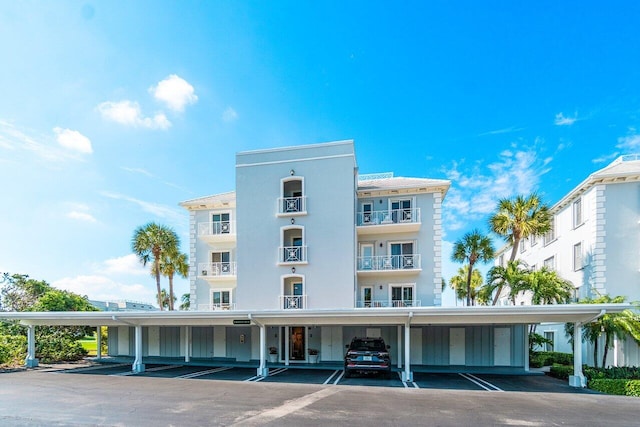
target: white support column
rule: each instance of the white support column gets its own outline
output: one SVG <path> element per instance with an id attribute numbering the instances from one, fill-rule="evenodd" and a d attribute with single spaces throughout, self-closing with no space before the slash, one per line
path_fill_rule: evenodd
<path id="1" fill-rule="evenodd" d="M 285 338 L 284 343 L 285 341 L 284 358 L 285 366 L 289 366 L 289 361 L 290 353 L 289 355 L 290 339 L 290 330 L 289 326 L 285 326 L 284 328 Z"/>
<path id="2" fill-rule="evenodd" d="M 404 331 L 405 338 L 404 347 L 404 359 L 405 363 L 404 370 L 402 374 L 402 380 L 406 382 L 407 381 L 413 381 L 413 376 L 410 370 L 410 323 L 408 320 L 405 324 Z"/>
<path id="3" fill-rule="evenodd" d="M 618 338 L 614 336 L 613 356 L 613 365 L 614 367 L 618 367 L 619 359 L 618 361 L 619 347 L 619 342 Z"/>
<path id="4" fill-rule="evenodd" d="M 191 335 L 191 326 L 185 326 L 185 361 L 186 363 L 190 362 L 191 350 L 191 342 L 192 344 Z"/>
<path id="5" fill-rule="evenodd" d="M 132 371 L 136 373 L 141 373 L 145 371 L 145 366 L 142 360 L 142 326 L 136 324 L 135 329 L 135 357 L 132 368 Z"/>
<path id="6" fill-rule="evenodd" d="M 264 377 L 268 376 L 268 369 L 266 365 L 266 328 L 264 324 L 259 325 L 260 337 L 260 364 L 258 368 L 257 375 L 264 376 Z"/>
<path id="7" fill-rule="evenodd" d="M 524 343 L 524 370 L 528 373 L 530 369 L 529 348 L 529 325 L 524 325 L 524 332 L 525 336 Z"/>
<path id="8" fill-rule="evenodd" d="M 397 325 L 397 367 L 398 369 L 402 369 L 402 334 L 403 329 L 402 325 Z"/>
<path id="9" fill-rule="evenodd" d="M 573 354 L 574 360 L 574 375 L 569 376 L 569 385 L 573 387 L 578 387 L 582 388 L 586 387 L 586 379 L 583 374 L 582 369 L 582 324 L 577 322 L 574 325 L 574 331 L 573 338 L 574 350 Z"/>
<path id="10" fill-rule="evenodd" d="M 37 367 L 39 363 L 37 358 L 35 356 L 35 325 L 29 325 L 27 335 L 28 341 L 27 356 L 25 362 L 25 367 L 30 368 Z"/>
<path id="11" fill-rule="evenodd" d="M 102 343 L 101 326 L 96 327 L 97 333 L 97 344 L 96 355 L 98 360 L 101 360 L 102 356 Z"/>

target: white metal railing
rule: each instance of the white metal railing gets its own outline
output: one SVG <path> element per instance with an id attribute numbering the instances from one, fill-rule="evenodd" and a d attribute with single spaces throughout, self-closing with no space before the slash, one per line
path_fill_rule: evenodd
<path id="1" fill-rule="evenodd" d="M 198 275 L 203 276 L 211 276 L 215 277 L 226 276 L 236 276 L 237 270 L 237 262 L 217 262 L 213 263 L 198 263 Z"/>
<path id="2" fill-rule="evenodd" d="M 288 246 L 286 247 L 279 247 L 279 262 L 284 263 L 307 262 L 307 246 Z"/>
<path id="3" fill-rule="evenodd" d="M 236 235 L 236 228 L 235 221 L 212 221 L 210 222 L 204 222 L 198 223 L 198 236 L 211 236 L 232 235 Z"/>
<path id="4" fill-rule="evenodd" d="M 412 223 L 420 223 L 420 208 L 405 208 L 403 209 L 385 210 L 379 211 L 361 212 L 357 213 L 357 225 L 360 226 L 395 224 Z"/>
<path id="5" fill-rule="evenodd" d="M 233 303 L 209 303 L 207 304 L 198 304 L 198 311 L 209 311 L 230 310 L 235 310 L 237 304 Z"/>
<path id="6" fill-rule="evenodd" d="M 307 295 L 280 295 L 280 306 L 283 309 L 302 309 L 306 307 L 307 303 Z"/>
<path id="7" fill-rule="evenodd" d="M 384 255 L 380 256 L 358 257 L 357 260 L 357 271 L 377 271 L 396 270 L 421 269 L 421 259 L 420 254 L 405 254 L 403 255 Z"/>
<path id="8" fill-rule="evenodd" d="M 298 197 L 288 197 L 278 198 L 278 213 L 283 214 L 295 213 L 306 212 L 306 196 L 300 196 Z"/>
<path id="9" fill-rule="evenodd" d="M 393 307 L 397 308 L 402 307 L 421 307 L 421 300 L 369 300 L 367 301 L 356 301 L 356 308 L 376 308 Z"/>

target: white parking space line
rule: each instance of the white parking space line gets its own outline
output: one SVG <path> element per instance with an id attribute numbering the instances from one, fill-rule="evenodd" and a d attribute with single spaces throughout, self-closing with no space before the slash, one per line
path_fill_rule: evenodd
<path id="1" fill-rule="evenodd" d="M 400 380 L 405 388 L 409 388 L 409 384 L 410 385 L 414 388 L 418 389 L 420 388 L 417 383 L 416 383 L 412 381 L 406 381 L 406 382 L 402 380 L 402 374 L 401 372 L 397 372 Z"/>
<path id="2" fill-rule="evenodd" d="M 62 373 L 67 373 L 82 372 L 94 370 L 98 370 L 110 368 L 126 366 L 130 366 L 130 363 L 123 363 L 119 364 L 110 364 L 106 365 L 92 366 L 80 368 L 72 368 L 60 370 L 53 369 L 47 370 L 45 372 L 57 374 Z"/>
<path id="3" fill-rule="evenodd" d="M 459 375 L 473 383 L 488 391 L 498 391 L 503 392 L 503 390 L 492 384 L 486 381 L 471 374 L 467 374 L 459 373 Z"/>
<path id="4" fill-rule="evenodd" d="M 225 371 L 233 368 L 231 367 L 217 367 L 219 368 L 215 368 L 203 371 L 193 372 L 195 373 L 185 374 L 177 377 L 177 378 L 184 379 L 189 379 L 213 373 Z"/>
<path id="5" fill-rule="evenodd" d="M 483 379 L 471 374 L 466 374 L 470 377 L 473 378 L 478 381 L 488 386 L 489 387 L 494 389 L 494 391 L 504 392 L 504 390 L 503 390 L 491 383 Z"/>
<path id="6" fill-rule="evenodd" d="M 267 378 L 259 375 L 256 375 L 243 381 L 248 382 L 259 382 Z M 288 368 L 278 368 L 274 370 L 269 372 L 269 376 L 273 376 L 288 370 Z"/>
<path id="7" fill-rule="evenodd" d="M 334 376 L 340 372 L 340 370 L 336 370 L 324 381 L 323 385 L 325 385 L 329 383 L 331 381 Z"/>
<path id="8" fill-rule="evenodd" d="M 402 377 L 401 372 L 397 372 L 399 378 L 405 388 L 408 388 L 408 386 L 406 382 L 402 380 Z"/>
<path id="9" fill-rule="evenodd" d="M 147 369 L 143 372 L 142 373 L 159 371 L 171 369 L 178 368 L 182 367 L 182 365 L 168 365 L 166 366 L 162 366 L 154 368 Z M 123 373 L 113 374 L 110 376 L 129 376 L 139 374 L 139 373 L 131 371 Z"/>
<path id="10" fill-rule="evenodd" d="M 333 385 L 337 385 L 343 377 L 344 375 L 344 371 L 340 371 L 340 373 L 336 379 L 333 383 Z"/>

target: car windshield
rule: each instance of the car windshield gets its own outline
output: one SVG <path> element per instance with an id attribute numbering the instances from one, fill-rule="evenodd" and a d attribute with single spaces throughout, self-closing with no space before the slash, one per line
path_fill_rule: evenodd
<path id="1" fill-rule="evenodd" d="M 356 340 L 352 342 L 350 346 L 350 350 L 361 351 L 387 351 L 383 340 L 377 339 L 372 339 L 370 340 Z"/>

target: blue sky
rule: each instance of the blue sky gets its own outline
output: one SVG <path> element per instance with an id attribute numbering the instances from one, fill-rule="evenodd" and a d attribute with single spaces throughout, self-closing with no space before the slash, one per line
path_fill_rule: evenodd
<path id="1" fill-rule="evenodd" d="M 132 230 L 150 220 L 164 223 L 176 229 L 188 249 L 188 218 L 179 201 L 234 189 L 234 153 L 244 150 L 354 139 L 360 173 L 393 171 L 395 175 L 451 179 L 453 184 L 445 200 L 443 258 L 449 259 L 451 243 L 474 227 L 487 231 L 486 221 L 498 198 L 538 190 L 551 205 L 590 174 L 622 154 L 640 151 L 640 33 L 637 29 L 640 2 L 520 2 L 406 2 L 86 1 L 19 1 L 0 4 L 0 183 L 0 271 L 26 274 L 98 299 L 119 298 L 153 301 L 154 281 L 130 254 Z M 455 272 L 456 265 L 445 262 L 445 278 Z M 177 293 L 188 292 L 187 280 L 178 281 Z"/>

